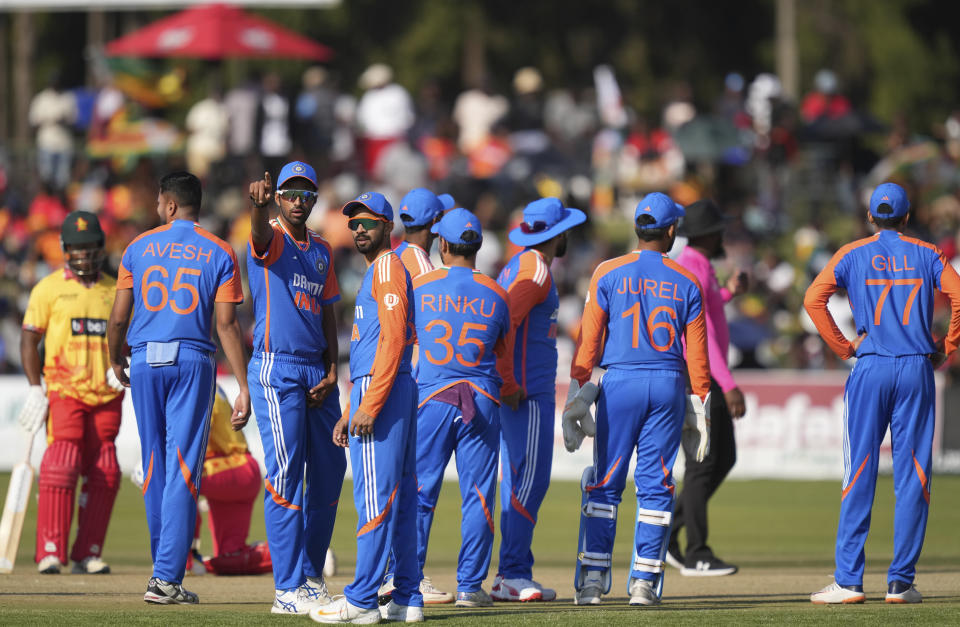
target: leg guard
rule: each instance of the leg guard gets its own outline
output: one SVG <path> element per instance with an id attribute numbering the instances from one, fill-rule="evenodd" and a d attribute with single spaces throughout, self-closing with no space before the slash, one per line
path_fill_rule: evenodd
<path id="1" fill-rule="evenodd" d="M 56 556 L 62 563 L 67 564 L 68 537 L 72 519 L 75 490 L 81 464 L 81 454 L 79 441 L 73 440 L 54 440 L 46 450 L 41 462 L 38 484 L 38 499 L 36 557 L 38 562 L 48 555 Z"/>
<path id="2" fill-rule="evenodd" d="M 638 533 L 640 529 L 639 524 L 653 525 L 662 528 L 658 531 L 664 535 L 657 558 L 642 557 L 638 556 L 635 541 L 631 567 L 631 575 L 628 579 L 627 587 L 629 595 L 630 582 L 637 574 L 646 573 L 653 575 L 655 593 L 659 600 L 662 596 L 665 566 L 664 560 L 669 542 L 670 536 L 669 532 L 672 520 L 672 513 L 668 511 L 653 510 L 640 508 L 638 503 L 637 516 Z"/>
<path id="3" fill-rule="evenodd" d="M 272 571 L 272 562 L 268 546 L 266 542 L 250 545 L 239 551 L 234 552 L 207 559 L 204 563 L 209 572 L 219 575 L 255 575 Z"/>
<path id="4" fill-rule="evenodd" d="M 121 480 L 121 471 L 118 463 L 114 442 L 101 442 L 92 466 L 85 469 L 86 475 L 79 500 L 77 536 L 71 554 L 71 560 L 78 562 L 90 556 L 99 557 L 102 553 L 103 544 L 107 531 L 110 518 Z"/>
<path id="5" fill-rule="evenodd" d="M 581 590 L 589 568 L 601 570 L 604 589 L 605 594 L 609 592 L 612 580 L 611 572 L 612 552 L 599 553 L 587 551 L 587 519 L 596 518 L 613 520 L 615 525 L 617 514 L 617 505 L 598 503 L 590 501 L 587 486 L 593 484 L 595 479 L 595 468 L 591 466 L 584 469 L 581 481 L 582 497 L 577 559 L 574 586 L 576 590 Z"/>

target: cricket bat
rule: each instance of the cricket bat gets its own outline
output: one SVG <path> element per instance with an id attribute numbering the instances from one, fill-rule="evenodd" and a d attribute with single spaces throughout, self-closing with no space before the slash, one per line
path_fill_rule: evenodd
<path id="1" fill-rule="evenodd" d="M 13 468 L 2 516 L 0 520 L 0 574 L 8 574 L 12 572 L 14 566 L 20 540 L 29 497 L 32 489 L 35 472 L 30 464 L 30 460 L 34 438 L 32 433 L 27 446 L 25 460 Z"/>

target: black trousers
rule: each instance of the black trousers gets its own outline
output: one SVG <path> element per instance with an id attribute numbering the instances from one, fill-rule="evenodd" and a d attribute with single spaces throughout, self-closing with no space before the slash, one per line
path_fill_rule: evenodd
<path id="1" fill-rule="evenodd" d="M 716 381 L 711 380 L 711 403 L 710 452 L 702 462 L 687 458 L 682 490 L 677 500 L 674 513 L 674 523 L 670 538 L 671 547 L 678 549 L 678 533 L 681 528 L 686 528 L 687 547 L 685 552 L 676 551 L 684 557 L 685 566 L 694 567 L 698 561 L 713 559 L 714 555 L 707 543 L 708 531 L 707 502 L 736 463 L 736 447 L 732 418 L 723 393 Z"/>

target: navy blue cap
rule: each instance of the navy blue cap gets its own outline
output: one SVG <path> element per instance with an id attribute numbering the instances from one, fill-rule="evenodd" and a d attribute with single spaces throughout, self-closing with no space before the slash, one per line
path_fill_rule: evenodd
<path id="1" fill-rule="evenodd" d="M 509 236 L 510 241 L 519 246 L 531 246 L 544 242 L 569 229 L 586 221 L 586 214 L 578 209 L 570 208 L 565 208 L 559 199 L 552 197 L 547 197 L 528 203 L 523 212 L 523 222 L 516 228 L 510 231 Z"/>
<path id="2" fill-rule="evenodd" d="M 430 190 L 423 188 L 415 188 L 407 193 L 401 201 L 401 206 L 399 210 L 400 217 L 405 227 L 416 226 L 422 226 L 430 223 L 445 210 L 439 198 Z"/>
<path id="3" fill-rule="evenodd" d="M 278 176 L 277 189 L 282 189 L 285 183 L 292 178 L 303 178 L 309 181 L 313 184 L 314 188 L 318 188 L 317 178 L 314 168 L 304 162 L 298 161 L 293 161 L 283 166 Z"/>
<path id="4" fill-rule="evenodd" d="M 389 221 L 393 222 L 393 208 L 383 195 L 377 192 L 364 192 L 355 199 L 346 203 L 342 208 L 342 213 L 349 216 L 354 211 L 362 208 L 382 217 Z"/>
<path id="5" fill-rule="evenodd" d="M 870 200 L 870 213 L 877 218 L 897 218 L 902 217 L 909 212 L 910 206 L 905 190 L 900 186 L 894 183 L 887 182 L 878 186 L 873 193 Z M 878 211 L 882 205 L 888 205 L 893 212 L 888 213 L 882 213 Z"/>
<path id="6" fill-rule="evenodd" d="M 685 216 L 685 211 L 683 207 L 674 201 L 666 194 L 659 192 L 647 194 L 637 205 L 634 218 L 635 222 L 643 215 L 650 215 L 655 219 L 655 223 L 639 225 L 639 228 L 648 229 L 664 228 L 674 223 L 681 217 Z"/>
<path id="7" fill-rule="evenodd" d="M 451 244 L 463 244 L 478 243 L 482 241 L 482 232 L 479 219 L 469 210 L 462 208 L 455 208 L 444 214 L 442 219 L 431 228 L 431 232 L 438 235 Z M 476 233 L 478 237 L 471 241 L 467 241 L 462 237 L 467 231 Z"/>
<path id="8" fill-rule="evenodd" d="M 438 195 L 438 198 L 441 202 L 443 207 L 443 211 L 448 211 L 456 207 L 456 202 L 454 198 L 451 194 L 446 193 Z"/>

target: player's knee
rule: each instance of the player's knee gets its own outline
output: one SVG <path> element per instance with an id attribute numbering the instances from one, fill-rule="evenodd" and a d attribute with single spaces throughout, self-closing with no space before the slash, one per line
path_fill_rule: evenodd
<path id="1" fill-rule="evenodd" d="M 38 485 L 42 487 L 62 488 L 73 489 L 76 485 L 81 465 L 81 449 L 79 440 L 57 439 L 50 443 L 44 454 L 41 462 Z"/>
<path id="2" fill-rule="evenodd" d="M 111 441 L 101 443 L 94 466 L 88 471 L 87 481 L 91 487 L 98 487 L 110 490 L 117 490 L 120 484 L 122 475 L 117 458 L 115 444 Z"/>

